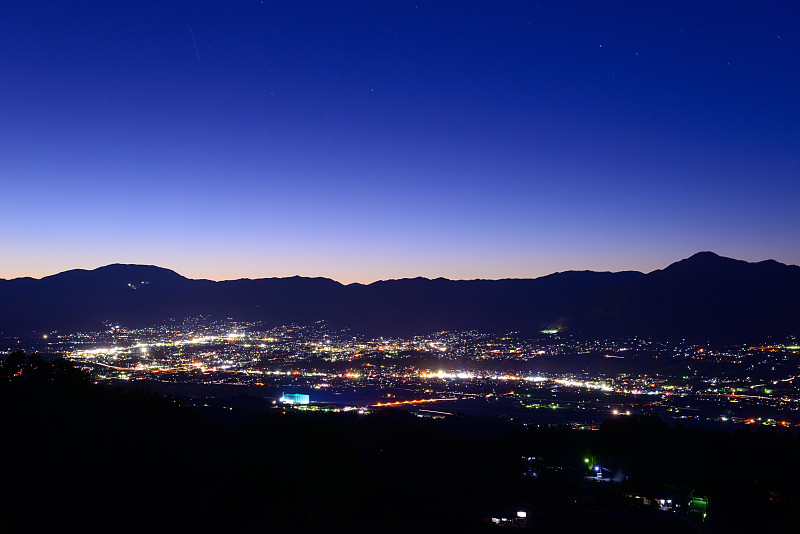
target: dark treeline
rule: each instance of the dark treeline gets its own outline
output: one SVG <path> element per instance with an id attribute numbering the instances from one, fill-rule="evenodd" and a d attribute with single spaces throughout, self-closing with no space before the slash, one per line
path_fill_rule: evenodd
<path id="1" fill-rule="evenodd" d="M 629 495 L 668 492 L 708 496 L 708 518 L 696 528 L 686 522 L 646 528 L 652 532 L 800 532 L 797 514 L 800 494 L 796 487 L 800 441 L 795 435 L 764 431 L 711 432 L 693 428 L 671 427 L 652 417 L 628 417 L 605 422 L 599 431 L 580 431 L 556 427 L 524 427 L 495 419 L 453 417 L 435 421 L 392 410 L 371 415 L 302 413 L 277 409 L 260 415 L 254 423 L 230 427 L 208 422 L 180 400 L 138 390 L 111 389 L 96 384 L 67 362 L 14 353 L 0 367 L 3 481 L 10 494 L 3 506 L 33 529 L 51 526 L 104 530 L 137 527 L 157 530 L 290 531 L 327 532 L 337 527 L 366 532 L 470 532 L 495 530 L 484 518 L 524 509 L 531 513 L 531 530 L 567 532 L 593 528 L 595 532 L 635 532 L 637 518 L 649 510 Z M 602 483 L 586 480 L 585 458 L 590 458 L 620 482 Z M 661 518 L 676 519 L 675 514 L 659 514 Z M 610 516 L 591 515 L 597 510 Z"/>

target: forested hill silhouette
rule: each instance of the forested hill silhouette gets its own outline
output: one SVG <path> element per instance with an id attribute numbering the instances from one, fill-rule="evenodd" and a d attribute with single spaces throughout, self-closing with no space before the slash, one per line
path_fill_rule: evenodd
<path id="1" fill-rule="evenodd" d="M 0 279 L 0 332 L 4 335 L 26 335 L 32 332 L 95 330 L 106 320 L 132 327 L 158 324 L 167 319 L 201 315 L 263 322 L 266 326 L 322 320 L 369 336 L 403 336 L 455 329 L 474 329 L 490 332 L 519 331 L 530 334 L 550 327 L 590 336 L 636 335 L 663 338 L 735 339 L 800 334 L 800 268 L 770 260 L 754 263 L 722 257 L 710 252 L 702 252 L 651 273 L 568 271 L 533 279 L 459 280 L 415 278 L 346 285 L 324 278 L 293 277 L 216 281 L 188 279 L 170 270 L 152 266 L 115 264 L 92 270 L 73 270 L 42 278 Z"/>
<path id="2" fill-rule="evenodd" d="M 700 519 L 685 513 L 658 513 L 656 507 L 628 497 L 634 489 L 649 493 L 668 488 L 676 497 L 707 496 L 710 503 L 702 532 L 749 533 L 796 533 L 800 524 L 797 516 L 800 437 L 797 433 L 740 429 L 730 433 L 666 424 L 652 415 L 634 415 L 605 420 L 597 432 L 571 430 L 561 425 L 521 425 L 508 419 L 459 415 L 436 421 L 393 408 L 376 410 L 366 418 L 352 411 L 336 413 L 279 409 L 264 410 L 247 423 L 207 419 L 186 401 L 137 388 L 106 388 L 62 358 L 52 360 L 16 351 L 0 359 L 0 420 L 2 427 L 4 506 L 14 514 L 4 525 L 26 524 L 25 531 L 94 531 L 121 524 L 120 516 L 133 504 L 146 511 L 124 515 L 124 531 L 204 532 L 338 532 L 541 532 L 688 533 L 700 531 L 689 521 Z M 490 513 L 528 507 L 535 522 L 531 529 L 498 527 L 488 522 Z M 584 479 L 583 460 L 588 453 L 607 469 L 625 475 L 625 483 L 607 485 Z M 542 474 L 534 478 L 520 476 L 533 468 Z"/>

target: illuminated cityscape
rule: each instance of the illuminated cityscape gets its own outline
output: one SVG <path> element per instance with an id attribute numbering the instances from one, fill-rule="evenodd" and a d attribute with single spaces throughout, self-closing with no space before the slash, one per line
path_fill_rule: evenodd
<path id="1" fill-rule="evenodd" d="M 562 424 L 591 429 L 607 418 L 651 413 L 671 422 L 728 428 L 744 425 L 793 428 L 800 425 L 800 391 L 797 386 L 800 347 L 793 338 L 783 343 L 719 347 L 684 343 L 672 344 L 637 338 L 587 341 L 551 332 L 529 339 L 514 333 L 495 335 L 477 332 L 442 332 L 405 339 L 368 339 L 328 329 L 324 322 L 264 329 L 257 323 L 218 321 L 196 318 L 138 330 L 114 324 L 100 332 L 42 336 L 39 351 L 64 356 L 91 374 L 98 382 L 142 384 L 167 393 L 201 399 L 205 405 L 222 402 L 234 394 L 254 401 L 250 408 L 294 405 L 293 409 L 358 410 L 363 412 L 391 406 L 413 411 L 418 415 L 443 417 L 459 413 L 496 415 L 524 423 Z M 286 401 L 293 395 L 308 395 L 305 402 Z"/>

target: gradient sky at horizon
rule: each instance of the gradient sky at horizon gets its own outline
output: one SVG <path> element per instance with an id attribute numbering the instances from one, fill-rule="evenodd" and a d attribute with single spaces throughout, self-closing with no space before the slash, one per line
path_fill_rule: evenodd
<path id="1" fill-rule="evenodd" d="M 33 1 L 4 3 L 0 10 L 0 180 L 4 211 L 0 234 L 0 277 L 38 276 L 114 263 L 155 264 L 194 278 L 224 279 L 300 275 L 329 277 L 346 283 L 415 276 L 459 278 L 533 277 L 570 269 L 651 271 L 705 249 L 752 262 L 769 258 L 800 265 L 800 4 L 793 2 L 361 2 L 187 1 L 177 2 Z"/>

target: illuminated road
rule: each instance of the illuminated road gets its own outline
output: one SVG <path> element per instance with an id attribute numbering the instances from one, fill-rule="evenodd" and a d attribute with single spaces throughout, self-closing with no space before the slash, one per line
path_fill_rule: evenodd
<path id="1" fill-rule="evenodd" d="M 421 404 L 436 402 L 449 401 L 460 400 L 456 397 L 452 397 L 448 398 L 437 398 L 425 399 L 411 400 L 399 401 L 384 403 L 378 403 L 371 406 L 375 407 L 382 407 L 399 406 Z"/>

